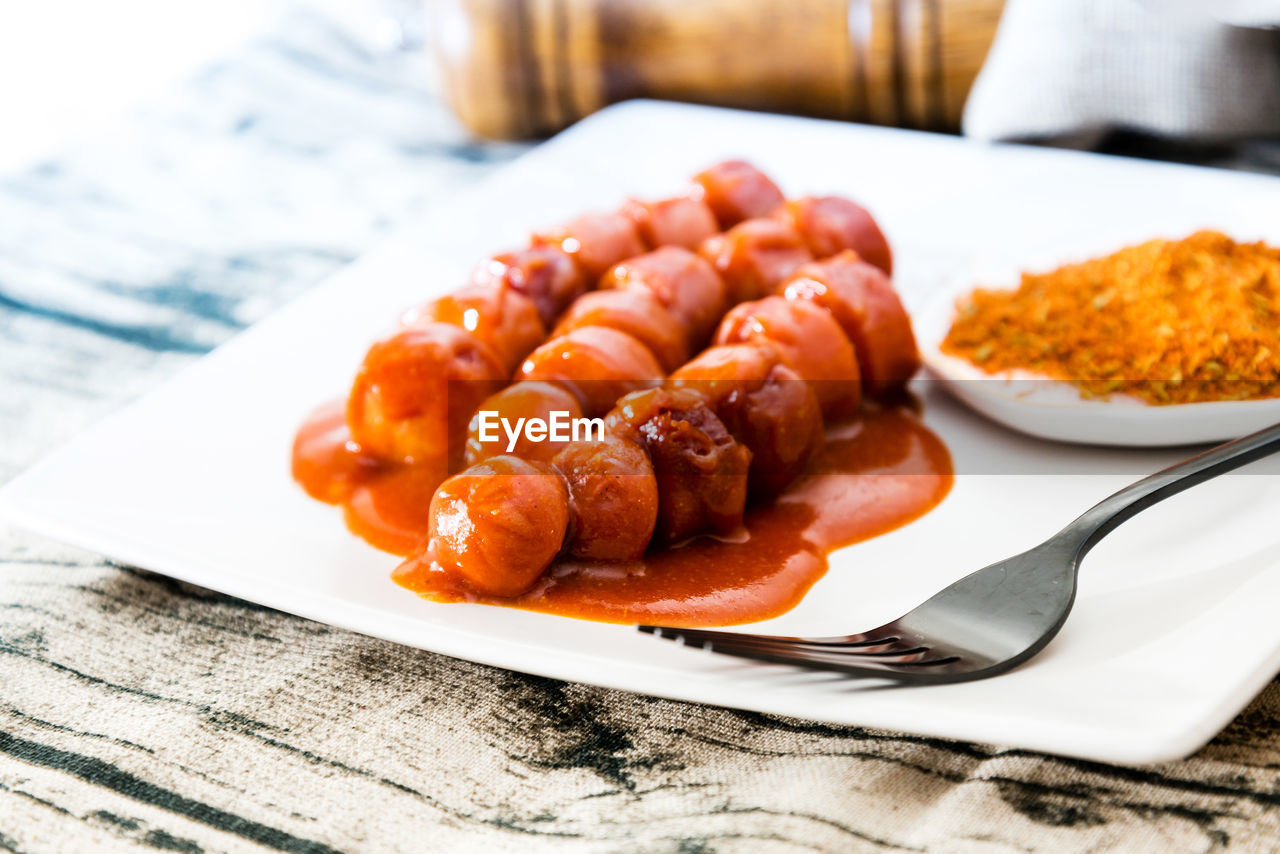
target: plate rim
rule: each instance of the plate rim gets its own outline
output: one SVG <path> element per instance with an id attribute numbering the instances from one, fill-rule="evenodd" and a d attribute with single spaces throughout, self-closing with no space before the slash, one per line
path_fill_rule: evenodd
<path id="1" fill-rule="evenodd" d="M 226 584 L 212 584 L 208 575 L 193 571 L 182 559 L 147 553 L 148 546 L 122 543 L 110 532 L 77 531 L 66 521 L 22 507 L 21 494 L 59 457 L 115 419 L 126 419 L 134 409 L 173 386 L 184 385 L 221 353 L 232 352 L 261 332 L 262 324 L 256 324 L 213 351 L 57 447 L 0 487 L 0 517 L 41 535 L 131 563 L 192 584 L 221 591 L 235 597 L 362 634 L 492 666 L 513 670 L 511 664 L 469 651 L 455 651 L 453 644 L 434 643 L 440 636 L 476 638 L 491 646 L 513 647 L 512 641 L 479 633 L 462 633 L 453 626 L 432 625 L 433 644 L 428 646 L 401 629 L 405 624 L 420 625 L 428 621 L 386 612 L 358 602 L 341 602 L 330 593 L 319 597 L 307 590 L 302 607 L 295 607 L 298 590 L 289 588 L 287 601 L 278 601 L 274 593 L 279 585 L 272 581 L 270 596 L 262 596 L 260 587 L 249 591 L 242 576 L 229 576 Z M 1182 757 L 1204 744 L 1239 712 L 1241 696 L 1247 701 L 1272 679 L 1280 663 L 1280 643 L 1276 644 L 1270 657 L 1256 668 L 1250 679 L 1237 681 L 1232 692 L 1219 698 L 1210 713 L 1201 713 L 1195 725 L 1165 730 L 1155 725 L 1117 735 L 1113 730 L 1106 753 L 1078 745 L 1065 749 L 1060 740 L 1050 745 L 1040 739 L 1020 737 L 1019 742 L 1033 750 L 1121 764 L 1148 764 Z M 587 679 L 571 666 L 519 667 L 520 671 L 681 701 L 759 710 L 761 705 L 773 705 L 770 700 L 748 707 L 693 697 L 652 685 L 640 689 L 608 671 L 594 671 Z M 582 122 L 566 134 L 581 135 L 606 123 L 623 121 L 632 111 L 709 112 L 738 115 L 750 120 L 812 122 L 852 129 L 840 123 L 753 114 L 730 110 L 633 101 L 611 107 Z M 810 718 L 845 725 L 868 726 L 969 741 L 982 740 L 956 731 L 965 725 L 913 727 L 892 723 L 851 723 L 849 719 L 827 715 L 818 710 Z M 311 295 L 318 295 L 337 277 L 346 275 L 361 262 L 358 258 L 271 314 L 271 319 L 304 309 Z M 505 174 L 528 158 L 544 158 L 548 149 L 544 144 L 455 195 L 477 192 L 479 185 L 500 183 Z M 357 625 L 311 604 L 328 600 L 357 612 L 367 611 L 380 619 Z M 891 137 L 900 133 L 935 135 L 885 129 L 856 129 Z M 1138 162 L 1143 167 L 1185 169 L 1193 167 Z M 768 714 L 804 717 L 793 710 L 777 710 Z M 1054 151 L 1052 155 L 1095 157 L 1099 155 Z M 448 204 L 453 195 L 442 197 L 431 209 Z M 668 671 L 656 663 L 646 668 L 662 674 Z M 1245 177 L 1226 173 L 1217 177 L 1233 179 Z M 974 144 L 959 140 L 948 140 L 963 145 Z M 388 627 L 381 631 L 370 630 L 381 625 Z"/>

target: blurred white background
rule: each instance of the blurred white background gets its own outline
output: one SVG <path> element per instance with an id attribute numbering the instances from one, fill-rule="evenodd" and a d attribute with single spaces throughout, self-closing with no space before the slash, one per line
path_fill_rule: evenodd
<path id="1" fill-rule="evenodd" d="M 168 0 L 114 0 L 108 4 L 91 0 L 44 0 L 29 3 L 12 1 L 0 4 L 0 144 L 0 169 L 7 169 L 45 153 L 61 139 L 117 113 L 177 79 L 260 29 L 284 8 L 285 0 L 219 0 L 215 3 L 172 2 Z"/>
<path id="2" fill-rule="evenodd" d="M 49 153 L 64 137 L 89 133 L 94 126 L 174 84 L 184 76 L 267 28 L 301 0 L 221 0 L 199 3 L 162 0 L 38 0 L 34 2 L 0 1 L 0 172 Z M 306 5 L 324 8 L 326 13 L 341 20 L 351 36 L 372 46 L 393 49 L 401 34 L 399 21 L 388 15 L 388 4 L 348 0 L 307 0 Z"/>

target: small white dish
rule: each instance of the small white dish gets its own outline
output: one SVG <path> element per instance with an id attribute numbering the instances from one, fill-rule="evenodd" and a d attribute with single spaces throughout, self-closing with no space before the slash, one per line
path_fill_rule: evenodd
<path id="1" fill-rule="evenodd" d="M 1155 406 L 1121 393 L 1105 399 L 1085 398 L 1074 384 L 1029 372 L 1013 371 L 990 375 L 965 359 L 944 353 L 940 347 L 955 318 L 957 301 L 976 288 L 1014 287 L 1019 280 L 1017 273 L 1008 270 L 970 275 L 934 295 L 924 307 L 912 315 L 923 361 L 931 373 L 956 397 L 981 414 L 1005 426 L 1036 437 L 1064 442 L 1123 447 L 1161 447 L 1224 442 L 1280 422 L 1280 399 L 1207 402 Z M 1062 263 L 1089 257 L 1072 253 L 1056 263 L 1028 265 L 1023 269 L 1052 269 Z M 1119 243 L 1102 252 L 1121 248 Z"/>

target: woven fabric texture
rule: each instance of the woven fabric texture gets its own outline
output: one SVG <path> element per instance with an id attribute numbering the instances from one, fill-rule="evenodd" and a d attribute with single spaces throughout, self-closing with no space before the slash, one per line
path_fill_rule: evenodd
<path id="1" fill-rule="evenodd" d="M 1187 139 L 1218 140 L 1280 134 L 1280 32 L 1263 28 L 1232 26 L 1221 19 L 1238 4 L 1166 0 L 1008 0 L 989 56 L 965 106 L 964 133 L 978 139 L 1050 139 L 1089 142 L 1111 129 L 1133 130 Z M 1280 4 L 1270 3 L 1269 23 L 1280 26 Z"/>

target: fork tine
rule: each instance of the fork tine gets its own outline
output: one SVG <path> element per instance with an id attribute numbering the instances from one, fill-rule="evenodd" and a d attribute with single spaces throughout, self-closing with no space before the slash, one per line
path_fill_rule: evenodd
<path id="1" fill-rule="evenodd" d="M 887 642 L 879 647 L 862 646 L 851 648 L 836 644 L 820 644 L 805 642 L 787 642 L 747 635 L 736 635 L 717 640 L 702 641 L 694 639 L 685 641 L 693 644 L 706 645 L 718 650 L 727 646 L 778 651 L 782 654 L 836 655 L 843 660 L 872 659 L 902 659 L 927 653 L 931 648 L 917 643 Z"/>
<path id="2" fill-rule="evenodd" d="M 710 642 L 739 640 L 746 637 L 772 642 L 818 646 L 863 647 L 887 645 L 902 640 L 899 636 L 880 630 L 854 635 L 838 637 L 811 638 L 771 635 L 748 635 L 741 633 L 645 625 L 639 625 L 639 631 L 670 639 L 672 635 L 680 635 L 687 641 L 701 640 Z"/>
<path id="3" fill-rule="evenodd" d="M 917 664 L 931 657 L 938 658 L 937 654 L 928 647 L 915 647 L 869 653 L 858 651 L 848 651 L 836 648 L 759 642 L 754 639 L 745 639 L 741 641 L 706 642 L 705 647 L 718 652 L 761 652 L 785 657 L 800 656 L 812 660 L 835 661 L 851 663 Z"/>
<path id="4" fill-rule="evenodd" d="M 728 645 L 747 645 L 762 649 L 778 649 L 784 654 L 806 651 L 835 653 L 852 659 L 863 656 L 873 658 L 905 656 L 926 651 L 928 647 L 920 643 L 918 638 L 893 636 L 879 638 L 873 641 L 847 642 L 840 638 L 824 639 L 812 639 L 688 629 L 677 629 L 661 627 L 641 627 L 660 637 L 697 646 L 711 646 L 718 648 Z"/>
<path id="5" fill-rule="evenodd" d="M 939 655 L 928 647 L 919 645 L 868 651 L 863 648 L 849 649 L 838 645 L 807 642 L 797 643 L 785 638 L 734 633 L 671 629 L 654 630 L 659 637 L 722 653 L 792 663 L 838 665 L 843 669 L 858 665 L 909 667 L 925 667 L 956 661 L 956 656 Z"/>
<path id="6" fill-rule="evenodd" d="M 722 654 L 788 665 L 836 670 L 857 676 L 910 679 L 916 675 L 924 676 L 931 673 L 933 669 L 957 662 L 959 657 L 953 655 L 933 658 L 919 657 L 901 661 L 851 656 L 834 653 L 796 652 L 777 647 L 765 647 L 742 645 L 709 645 L 707 649 Z"/>

